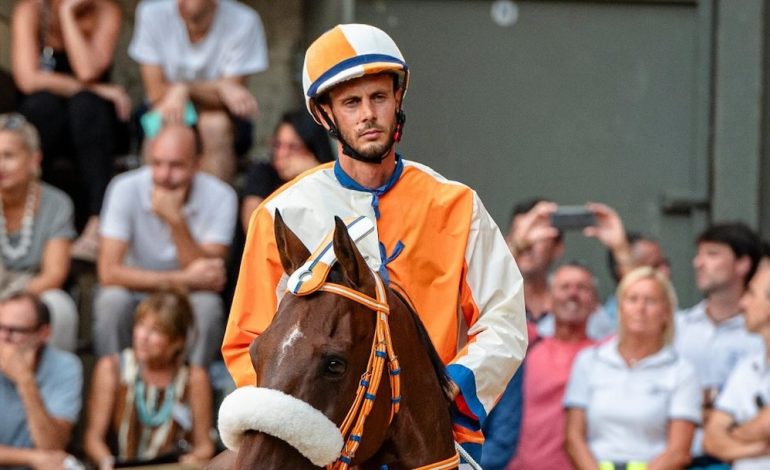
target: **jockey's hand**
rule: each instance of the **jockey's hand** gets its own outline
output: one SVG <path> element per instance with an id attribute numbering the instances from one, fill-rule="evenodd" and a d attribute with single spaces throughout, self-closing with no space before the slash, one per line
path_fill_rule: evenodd
<path id="1" fill-rule="evenodd" d="M 460 393 L 461 391 L 459 387 L 454 381 L 450 380 L 449 383 L 450 391 L 450 395 L 451 401 L 454 401 Z"/>
<path id="2" fill-rule="evenodd" d="M 188 265 L 182 273 L 184 285 L 193 290 L 200 290 L 220 292 L 223 289 L 226 281 L 226 274 L 224 262 L 221 258 L 199 258 Z"/>

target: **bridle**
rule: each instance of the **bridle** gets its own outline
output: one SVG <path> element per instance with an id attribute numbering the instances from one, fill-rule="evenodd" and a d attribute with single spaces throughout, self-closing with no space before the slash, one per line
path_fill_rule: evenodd
<path id="1" fill-rule="evenodd" d="M 386 361 L 388 366 L 391 390 L 391 408 L 389 420 L 389 426 L 400 409 L 400 369 L 397 357 L 393 348 L 388 320 L 390 310 L 386 300 L 385 286 L 377 272 L 370 271 L 375 281 L 375 298 L 353 289 L 336 283 L 326 282 L 320 285 L 319 290 L 341 296 L 367 307 L 376 314 L 376 328 L 366 371 L 362 374 L 353 403 L 339 428 L 345 442 L 340 457 L 333 463 L 327 466 L 327 470 L 347 470 L 351 463 L 360 444 L 364 430 L 365 422 L 374 404 L 381 381 Z M 453 456 L 445 460 L 416 468 L 415 470 L 441 470 L 455 468 L 461 463 L 459 455 L 456 451 Z"/>

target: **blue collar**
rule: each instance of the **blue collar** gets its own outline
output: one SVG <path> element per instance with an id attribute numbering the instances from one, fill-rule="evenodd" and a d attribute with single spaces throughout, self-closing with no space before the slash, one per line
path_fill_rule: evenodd
<path id="1" fill-rule="evenodd" d="M 357 182 L 342 169 L 339 159 L 335 162 L 334 169 L 335 176 L 340 184 L 344 187 L 348 189 L 376 194 L 378 196 L 382 196 L 394 186 L 400 177 L 403 171 L 403 161 L 400 155 L 396 154 L 395 158 L 396 162 L 396 166 L 394 172 L 386 183 L 378 188 L 372 189 L 365 187 Z"/>

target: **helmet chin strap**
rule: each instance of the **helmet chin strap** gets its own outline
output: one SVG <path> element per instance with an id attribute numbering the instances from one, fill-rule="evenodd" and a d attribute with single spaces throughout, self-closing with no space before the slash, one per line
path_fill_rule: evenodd
<path id="1" fill-rule="evenodd" d="M 398 109 L 396 113 L 396 126 L 393 133 L 394 144 L 388 148 L 379 156 L 371 157 L 363 155 L 351 147 L 344 138 L 334 122 L 320 105 L 316 107 L 328 127 L 328 132 L 331 137 L 339 141 L 342 147 L 342 152 L 349 157 L 364 163 L 373 164 L 379 164 L 386 158 L 395 143 L 400 142 L 403 131 L 403 126 L 405 122 L 405 115 L 402 109 Z"/>

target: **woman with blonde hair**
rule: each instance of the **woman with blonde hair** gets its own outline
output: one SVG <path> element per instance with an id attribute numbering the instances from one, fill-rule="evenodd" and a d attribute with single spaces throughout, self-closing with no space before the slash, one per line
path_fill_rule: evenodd
<path id="1" fill-rule="evenodd" d="M 154 293 L 142 301 L 137 308 L 133 331 L 133 347 L 114 355 L 102 357 L 96 365 L 91 386 L 84 446 L 87 456 L 99 465 L 99 470 L 111 470 L 116 462 L 167 462 L 202 463 L 210 459 L 215 450 L 209 434 L 212 424 L 212 397 L 207 373 L 203 368 L 185 364 L 187 342 L 195 319 L 185 293 L 168 290 Z M 110 449 L 109 442 L 116 442 L 117 447 Z"/>
<path id="2" fill-rule="evenodd" d="M 73 205 L 68 196 L 61 191 L 39 180 L 41 155 L 40 148 L 40 139 L 36 129 L 19 113 L 0 114 L 0 297 L 6 297 L 24 291 L 38 295 L 51 311 L 51 345 L 74 353 L 77 344 L 78 322 L 77 310 L 73 300 L 62 288 L 69 274 L 71 239 L 75 237 Z"/>
<path id="3" fill-rule="evenodd" d="M 619 319 L 619 331 L 617 337 L 580 353 L 573 366 L 564 401 L 567 414 L 566 449 L 575 468 L 609 470 L 622 468 L 640 470 L 681 469 L 690 462 L 690 448 L 696 425 L 701 422 L 701 394 L 694 368 L 674 351 L 671 345 L 674 331 L 674 312 L 677 306 L 676 294 L 668 278 L 660 272 L 650 267 L 640 267 L 626 274 L 617 288 Z"/>

